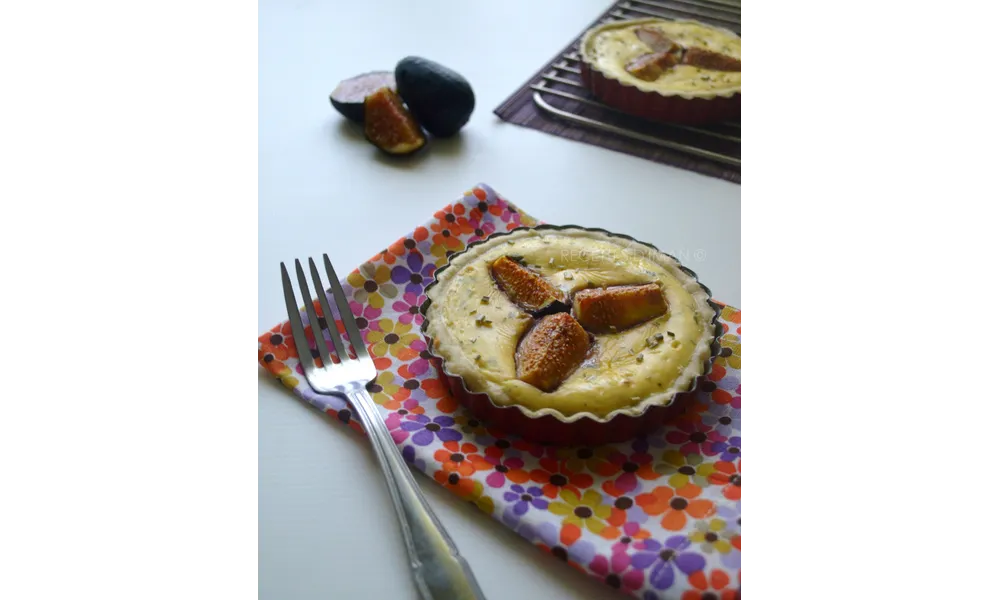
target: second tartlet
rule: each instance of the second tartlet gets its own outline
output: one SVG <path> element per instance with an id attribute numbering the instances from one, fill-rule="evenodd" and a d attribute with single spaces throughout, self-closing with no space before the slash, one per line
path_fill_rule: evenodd
<path id="1" fill-rule="evenodd" d="M 614 22 L 598 26 L 586 32 L 580 44 L 581 74 L 585 86 L 602 102 L 629 114 L 658 121 L 693 124 L 699 124 L 739 118 L 741 82 L 740 63 L 741 38 L 733 32 L 694 21 L 650 18 Z"/>

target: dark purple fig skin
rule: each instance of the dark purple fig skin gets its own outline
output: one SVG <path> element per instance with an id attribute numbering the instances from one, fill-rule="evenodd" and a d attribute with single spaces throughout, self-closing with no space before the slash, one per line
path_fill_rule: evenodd
<path id="1" fill-rule="evenodd" d="M 456 72 L 438 63 L 423 58 L 411 56 L 403 59 L 396 65 L 395 74 L 397 90 L 409 109 L 424 128 L 436 137 L 449 137 L 456 134 L 469 120 L 475 106 L 475 96 L 471 86 L 465 78 Z"/>
<path id="2" fill-rule="evenodd" d="M 364 101 L 365 97 L 384 87 L 396 90 L 396 83 L 394 73 L 387 71 L 373 71 L 352 77 L 341 82 L 330 95 L 330 101 L 334 108 L 350 121 L 360 124 L 364 123 Z"/>

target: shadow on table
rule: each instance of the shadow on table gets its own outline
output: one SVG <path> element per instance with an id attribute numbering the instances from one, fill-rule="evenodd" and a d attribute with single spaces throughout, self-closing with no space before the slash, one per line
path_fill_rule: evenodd
<path id="1" fill-rule="evenodd" d="M 359 151 L 369 151 L 377 161 L 387 166 L 402 170 L 413 170 L 434 156 L 450 159 L 462 153 L 466 146 L 465 137 L 461 134 L 448 138 L 435 138 L 429 135 L 427 144 L 414 154 L 405 156 L 394 156 L 377 149 L 365 139 L 363 128 L 359 125 L 343 119 L 339 119 L 331 123 L 332 137 L 336 143 L 349 143 L 357 145 Z"/>

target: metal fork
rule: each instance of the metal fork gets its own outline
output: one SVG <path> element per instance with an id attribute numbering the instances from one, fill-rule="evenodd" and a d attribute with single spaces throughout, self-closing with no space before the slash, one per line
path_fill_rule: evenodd
<path id="1" fill-rule="evenodd" d="M 306 378 L 312 389 L 321 394 L 345 396 L 358 414 L 374 447 L 388 486 L 410 558 L 411 569 L 421 597 L 425 600 L 485 600 L 483 595 L 469 567 L 429 507 L 392 438 L 374 402 L 365 387 L 376 377 L 376 369 L 353 318 L 345 295 L 328 256 L 324 254 L 323 259 L 330 286 L 355 356 L 348 353 L 336 328 L 334 314 L 330 307 L 320 275 L 312 258 L 308 260 L 311 274 L 325 322 L 339 362 L 334 362 L 325 350 L 324 331 L 314 308 L 308 283 L 299 260 L 294 260 L 298 283 L 323 366 L 318 368 L 311 359 L 311 349 L 306 338 L 288 271 L 282 262 L 281 269 L 285 300 L 294 340 Z"/>

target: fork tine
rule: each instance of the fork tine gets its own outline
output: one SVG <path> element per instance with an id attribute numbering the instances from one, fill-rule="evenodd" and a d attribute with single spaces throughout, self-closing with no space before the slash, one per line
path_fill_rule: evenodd
<path id="1" fill-rule="evenodd" d="M 341 315 L 350 315 L 352 314 L 342 287 L 330 260 L 327 254 L 323 255 L 325 266 L 335 300 Z M 364 356 L 370 360 L 366 346 L 361 338 L 359 330 L 354 320 L 349 318 L 341 318 L 350 339 L 356 355 L 359 359 Z"/>
<path id="2" fill-rule="evenodd" d="M 330 307 L 320 275 L 313 259 L 310 257 L 308 260 L 312 278 L 319 295 L 319 301 L 329 329 L 331 338 L 334 344 L 337 356 L 342 361 L 348 360 L 349 356 L 346 352 L 340 335 L 336 327 L 336 320 L 335 314 Z M 341 320 L 348 318 L 353 318 L 349 311 L 347 315 L 341 314 Z"/>
<path id="3" fill-rule="evenodd" d="M 303 359 L 306 357 L 311 357 L 310 348 L 301 323 L 301 319 L 290 278 L 284 263 L 281 263 L 282 280 L 286 305 L 293 337 L 301 363 L 307 375 L 313 373 L 315 366 L 312 360 Z"/>
<path id="4" fill-rule="evenodd" d="M 301 292 L 303 297 L 307 315 L 312 328 L 320 360 L 324 366 L 330 366 L 332 362 L 329 356 L 329 348 L 324 338 L 323 331 L 320 327 L 316 313 L 312 302 L 311 295 L 300 261 L 296 258 L 295 263 L 297 277 Z"/>

